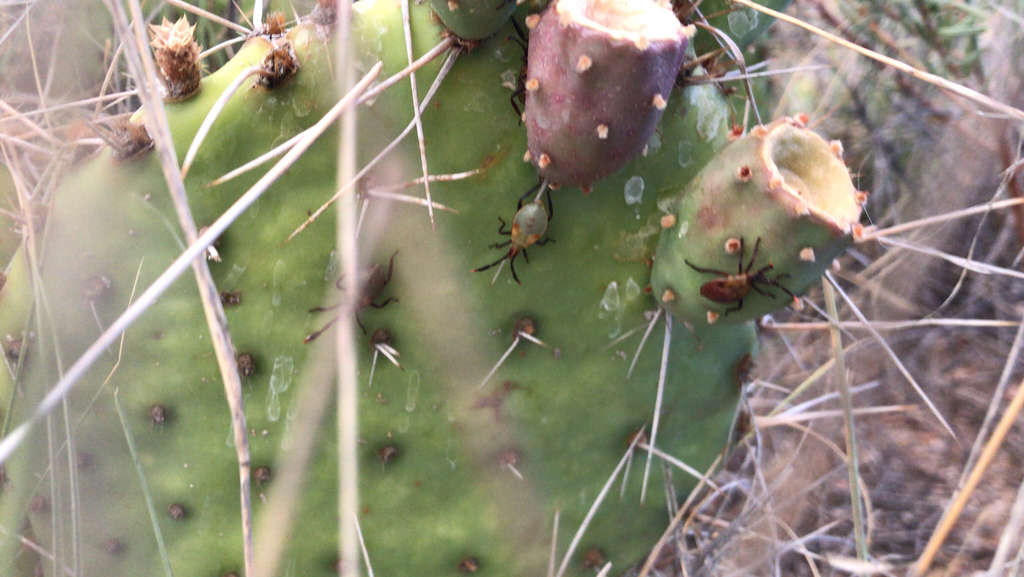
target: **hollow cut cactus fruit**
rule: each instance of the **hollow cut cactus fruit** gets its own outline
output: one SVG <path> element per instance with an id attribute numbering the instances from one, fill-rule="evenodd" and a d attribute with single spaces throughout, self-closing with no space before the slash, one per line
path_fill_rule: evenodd
<path id="1" fill-rule="evenodd" d="M 662 231 L 651 276 L 651 288 L 663 307 L 675 316 L 692 323 L 745 322 L 785 306 L 815 283 L 835 258 L 851 244 L 866 197 L 855 189 L 843 160 L 839 141 L 829 143 L 805 127 L 807 117 L 783 118 L 754 129 L 721 152 L 686 187 L 663 202 Z"/>
<path id="2" fill-rule="evenodd" d="M 659 305 L 645 290 L 661 215 L 657 195 L 689 180 L 726 142 L 727 104 L 713 86 L 690 86 L 667 103 L 658 131 L 645 142 L 649 151 L 593 185 L 594 195 L 555 190 L 543 247 L 534 242 L 515 283 L 508 271 L 470 272 L 496 258 L 498 217 L 511 221 L 522 193 L 538 183 L 537 171 L 522 159 L 528 140 L 501 81 L 517 74 L 520 57 L 511 25 L 457 60 L 423 114 L 426 163 L 433 175 L 477 170 L 471 178 L 433 183 L 434 200 L 458 212 L 436 211 L 436 233 L 422 205 L 392 201 L 396 186 L 415 177 L 421 164 L 415 143 L 404 143 L 360 184 L 366 209 L 361 236 L 363 355 L 360 361 L 360 528 L 376 575 L 545 575 L 552 549 L 565 575 L 582 577 L 608 561 L 619 575 L 641 560 L 667 525 L 666 501 L 693 488 L 693 478 L 656 468 L 641 507 L 646 451 L 634 450 L 632 467 L 619 466 L 642 429 L 660 450 L 700 470 L 707 467 L 725 444 L 741 382 L 757 344 L 751 322 L 655 330 L 641 351 L 640 336 Z M 162 575 L 161 556 L 146 504 L 152 502 L 169 564 L 178 574 L 217 577 L 242 571 L 237 465 L 224 393 L 193 279 L 179 280 L 68 397 L 64 417 L 39 428 L 6 465 L 8 480 L 0 497 L 0 523 L 39 543 L 52 560 L 21 549 L 14 535 L 2 536 L 0 566 L 57 576 L 72 567 L 85 575 Z M 0 299 L 0 329 L 10 370 L 0 373 L 0 394 L 19 399 L 7 417 L 21 423 L 67 366 L 182 249 L 183 243 L 157 160 L 146 137 L 144 110 L 122 132 L 130 150 L 104 151 L 78 168 L 56 194 L 38 264 L 29 250 L 14 256 Z M 327 135 L 219 239 L 209 264 L 227 314 L 243 382 L 259 528 L 293 431 L 320 414 L 300 401 L 318 375 L 316 350 L 329 348 L 330 331 L 310 339 L 331 322 L 340 299 L 334 221 L 328 213 L 286 244 L 289 234 L 335 191 L 335 142 Z M 229 101 L 197 154 L 185 181 L 194 218 L 200 226 L 212 222 L 257 178 L 251 174 L 211 187 L 210 182 L 309 127 L 335 102 L 329 50 L 318 37 L 319 20 L 251 39 L 191 97 L 165 106 L 180 162 L 212 105 L 237 78 L 260 67 Z M 336 573 L 336 473 L 332 433 L 324 432 L 289 532 L 282 574 L 329 575 Z M 364 69 L 379 61 L 387 77 L 407 66 L 400 7 L 390 1 L 357 3 L 354 23 Z M 366 163 L 412 119 L 408 84 L 398 84 L 361 112 L 360 162 Z M 411 5 L 414 55 L 423 54 L 446 35 L 426 5 Z M 616 482 L 570 555 L 569 544 L 614 471 Z M 443 69 L 436 60 L 416 73 L 421 96 Z M 665 373 L 656 438 L 652 426 L 662 369 Z M 138 455 L 134 458 L 125 441 L 130 432 Z"/>
<path id="3" fill-rule="evenodd" d="M 662 116 L 681 67 L 687 45 L 695 30 L 693 26 L 682 26 L 669 7 L 646 0 L 556 0 L 542 14 L 529 16 L 526 23 L 531 30 L 526 87 L 527 94 L 525 115 L 530 159 L 541 176 L 556 185 L 585 187 L 615 172 L 643 151 Z"/>

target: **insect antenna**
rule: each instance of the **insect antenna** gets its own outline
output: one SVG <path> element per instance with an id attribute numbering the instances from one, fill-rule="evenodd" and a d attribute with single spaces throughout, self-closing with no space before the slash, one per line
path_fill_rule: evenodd
<path id="1" fill-rule="evenodd" d="M 510 257 L 507 253 L 501 257 L 495 261 L 487 265 L 471 270 L 471 272 L 480 272 L 491 268 L 499 264 Z"/>

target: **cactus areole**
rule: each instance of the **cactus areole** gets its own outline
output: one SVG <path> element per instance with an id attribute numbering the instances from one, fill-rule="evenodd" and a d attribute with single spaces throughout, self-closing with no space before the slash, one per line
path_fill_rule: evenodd
<path id="1" fill-rule="evenodd" d="M 860 203 L 863 199 L 853 186 L 838 143 L 829 143 L 805 127 L 806 117 L 784 118 L 756 128 L 721 152 L 681 192 L 662 203 L 666 214 L 652 272 L 652 289 L 664 308 L 679 318 L 695 323 L 748 321 L 791 303 L 794 294 L 801 294 L 819 278 L 827 266 L 847 247 L 862 210 Z M 742 261 L 744 243 L 757 242 L 749 261 Z M 727 283 L 733 289 L 727 296 L 721 288 Z M 708 274 L 718 274 L 721 279 L 709 279 Z"/>
<path id="2" fill-rule="evenodd" d="M 530 159 L 541 175 L 555 185 L 585 187 L 613 173 L 642 152 L 661 117 L 682 63 L 687 43 L 694 33 L 694 27 L 681 25 L 671 10 L 648 0 L 557 0 L 538 18 L 527 18 L 531 30 L 526 88 L 527 92 L 525 118 Z"/>

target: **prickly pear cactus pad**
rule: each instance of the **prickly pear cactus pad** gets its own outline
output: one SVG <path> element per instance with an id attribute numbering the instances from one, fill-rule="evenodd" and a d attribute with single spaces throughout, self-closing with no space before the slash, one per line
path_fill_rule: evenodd
<path id="1" fill-rule="evenodd" d="M 688 41 L 695 32 L 694 26 L 682 26 L 670 9 L 649 0 L 558 0 L 549 6 L 541 16 L 529 16 L 526 23 L 531 29 L 526 88 L 527 93 L 525 117 L 530 159 L 542 177 L 557 185 L 589 185 L 613 173 L 642 152 L 662 116 L 679 72 Z"/>
<path id="2" fill-rule="evenodd" d="M 560 575 L 581 577 L 612 562 L 611 574 L 624 574 L 643 558 L 668 524 L 668 500 L 687 494 L 696 480 L 656 459 L 645 489 L 646 449 L 626 450 L 642 429 L 658 449 L 701 471 L 712 463 L 728 436 L 745 367 L 757 350 L 753 323 L 665 324 L 659 290 L 648 291 L 652 255 L 664 216 L 658 197 L 667 195 L 678 222 L 686 218 L 676 193 L 726 142 L 729 108 L 713 85 L 690 86 L 668 101 L 681 48 L 691 32 L 675 22 L 653 25 L 646 7 L 621 15 L 644 26 L 617 32 L 590 27 L 578 36 L 605 78 L 644 67 L 670 79 L 615 81 L 657 90 L 665 99 L 622 97 L 608 112 L 631 123 L 622 132 L 635 158 L 614 155 L 620 172 L 604 178 L 592 170 L 578 182 L 593 183 L 592 195 L 565 188 L 552 193 L 551 203 L 522 195 L 540 180 L 533 164 L 523 161 L 528 139 L 502 82 L 518 74 L 521 52 L 510 24 L 469 52 L 460 52 L 446 78 L 439 59 L 416 71 L 420 96 L 438 79 L 440 86 L 421 118 L 431 176 L 473 172 L 468 178 L 434 180 L 435 231 L 416 189 L 401 185 L 422 175 L 418 146 L 411 138 L 360 182 L 362 271 L 358 318 L 365 329 L 360 372 L 360 527 L 375 574 L 397 577 L 475 575 L 529 577 L 545 574 L 553 552 Z M 224 392 L 194 280 L 182 277 L 128 332 L 8 463 L 0 505 L 0 527 L 18 527 L 53 558 L 22 551 L 15 534 L 0 535 L 0 566 L 26 568 L 21 574 L 129 576 L 165 574 L 160 546 L 175 574 L 216 577 L 242 572 L 238 468 Z M 20 424 L 66 368 L 184 248 L 157 158 L 146 145 L 128 154 L 106 150 L 82 164 L 57 192 L 40 249 L 17 254 L 0 295 L 0 338 L 20 344 L 0 376 L 0 395 L 18 400 L 5 416 Z M 282 444 L 308 416 L 298 401 L 316 373 L 314 351 L 334 335 L 329 326 L 341 300 L 333 214 L 326 214 L 288 242 L 284 240 L 336 191 L 336 137 L 329 132 L 220 238 L 209 260 L 235 343 L 250 436 L 257 525 L 282 462 Z M 185 181 L 194 218 L 201 227 L 219 217 L 266 169 L 212 186 L 210 182 L 301 132 L 336 102 L 329 49 L 309 22 L 249 40 L 226 66 L 202 79 L 198 93 L 165 105 L 179 163 L 218 97 L 246 73 L 201 146 Z M 332 430 L 324 429 L 290 530 L 281 575 L 324 576 L 337 574 L 337 477 Z M 802 142 L 813 140 L 793 124 L 771 124 L 758 139 L 732 145 L 765 162 L 750 161 L 753 177 L 780 207 L 793 208 L 782 192 L 805 194 L 810 215 L 847 211 L 843 203 L 819 200 L 818 191 L 836 170 L 818 173 Z M 408 64 L 400 5 L 390 0 L 362 0 L 353 12 L 362 68 L 382 61 L 382 80 Z M 360 163 L 367 163 L 413 119 L 408 79 L 361 108 Z M 736 230 L 805 284 L 805 274 L 782 262 L 771 227 L 754 221 L 779 217 L 766 201 L 742 201 L 766 212 Z M 521 201 L 534 218 L 521 228 L 530 257 L 516 260 L 518 284 L 503 263 L 474 274 L 510 250 L 497 220 L 514 223 Z M 411 5 L 414 57 L 429 51 L 447 36 L 427 5 Z M 698 265 L 735 269 L 735 260 L 685 252 Z M 840 248 L 815 231 L 813 246 L 824 263 Z M 124 133 L 144 141 L 143 110 Z M 574 537 L 605 487 L 609 490 L 577 542 Z M 707 225 L 717 248 L 729 234 Z M 697 273 L 693 293 L 710 277 Z M 607 10 L 601 1 L 582 14 Z M 146 502 L 157 512 L 155 532 Z"/>
<path id="3" fill-rule="evenodd" d="M 807 118 L 781 118 L 765 126 L 757 127 L 722 151 L 682 191 L 663 202 L 662 232 L 655 257 L 651 281 L 652 290 L 666 311 L 691 323 L 744 322 L 784 306 L 816 282 L 835 257 L 851 243 L 865 197 L 855 189 L 843 161 L 840 142 L 829 143 L 805 127 Z"/>
<path id="4" fill-rule="evenodd" d="M 464 40 L 478 40 L 486 38 L 494 34 L 505 25 L 517 5 L 516 0 L 430 0 L 431 5 L 440 19 L 449 30 L 458 37 Z"/>

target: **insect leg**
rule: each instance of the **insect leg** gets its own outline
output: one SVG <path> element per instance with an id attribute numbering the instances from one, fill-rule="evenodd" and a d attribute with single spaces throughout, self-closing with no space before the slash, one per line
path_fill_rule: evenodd
<path id="1" fill-rule="evenodd" d="M 684 259 L 684 263 L 686 264 L 698 272 L 709 274 L 713 274 L 724 277 L 728 277 L 730 275 L 728 273 L 718 270 L 706 268 L 699 267 L 695 265 Z"/>
<path id="2" fill-rule="evenodd" d="M 513 277 L 516 282 L 521 285 L 522 284 L 517 275 L 514 268 L 514 264 L 515 258 L 519 251 L 511 251 L 509 256 L 510 268 Z"/>
<path id="3" fill-rule="evenodd" d="M 538 191 L 543 183 L 542 178 L 539 183 L 526 192 L 519 198 L 517 206 L 517 211 L 522 208 L 523 202 L 527 198 L 532 194 Z"/>
<path id="4" fill-rule="evenodd" d="M 751 258 L 745 270 L 740 272 L 742 273 L 751 271 L 750 270 L 753 266 L 756 260 L 757 254 L 762 240 L 759 236 L 755 243 Z M 742 238 L 741 240 L 741 249 L 742 247 Z M 773 265 L 769 264 L 769 268 Z"/>
<path id="5" fill-rule="evenodd" d="M 497 265 L 503 261 L 509 258 L 509 253 L 507 253 L 492 263 L 488 264 L 488 265 L 471 270 L 471 272 L 480 272 L 488 269 L 492 267 Z"/>
<path id="6" fill-rule="evenodd" d="M 384 280 L 382 285 L 387 285 L 390 281 L 392 277 L 393 269 L 394 259 L 397 254 L 398 250 L 396 250 L 391 256 L 389 262 L 389 266 Z"/>

